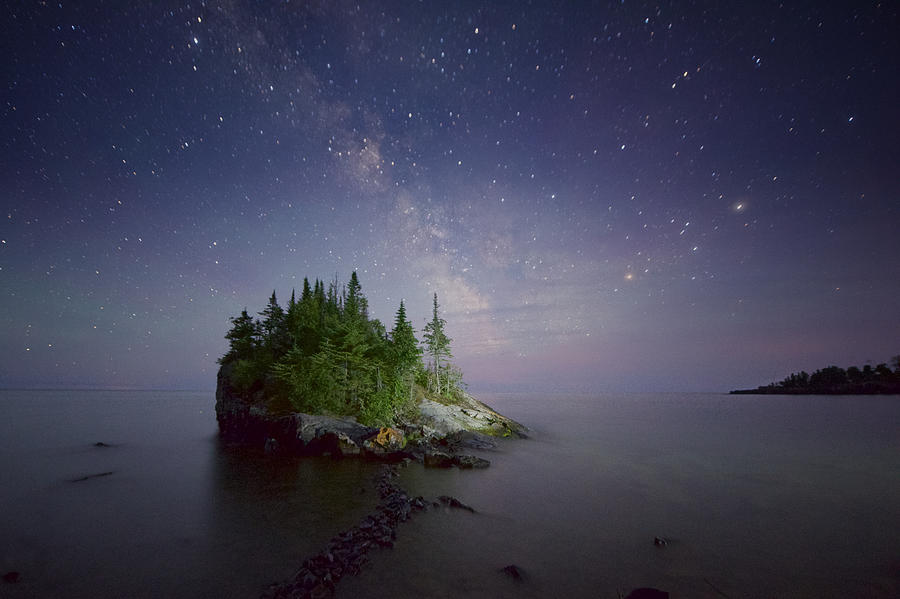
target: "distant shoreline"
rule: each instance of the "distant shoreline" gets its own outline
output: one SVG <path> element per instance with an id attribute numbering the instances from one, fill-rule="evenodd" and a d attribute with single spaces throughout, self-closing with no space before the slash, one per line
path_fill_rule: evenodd
<path id="1" fill-rule="evenodd" d="M 728 394 L 735 395 L 900 395 L 900 385 L 870 386 L 872 385 L 839 387 L 824 389 L 785 388 L 771 385 L 769 386 L 761 386 L 755 389 L 745 389 L 731 390 Z"/>

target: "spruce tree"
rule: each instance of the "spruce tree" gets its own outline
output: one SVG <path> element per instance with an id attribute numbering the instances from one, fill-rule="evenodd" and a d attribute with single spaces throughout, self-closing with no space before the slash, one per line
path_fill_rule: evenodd
<path id="1" fill-rule="evenodd" d="M 263 318 L 261 325 L 263 340 L 263 345 L 272 353 L 272 357 L 276 359 L 290 348 L 290 337 L 288 331 L 286 314 L 282 308 L 278 304 L 275 291 L 274 290 L 265 309 L 259 313 Z"/>
<path id="2" fill-rule="evenodd" d="M 258 325 L 248 313 L 245 307 L 240 316 L 229 319 L 232 324 L 232 328 L 226 333 L 225 337 L 229 342 L 229 351 L 221 360 L 222 363 L 243 359 L 250 359 L 253 355 L 254 350 L 256 346 L 258 335 Z"/>
<path id="3" fill-rule="evenodd" d="M 432 358 L 432 366 L 433 378 L 437 392 L 440 393 L 442 388 L 440 376 L 442 361 L 449 359 L 452 355 L 450 349 L 450 345 L 451 339 L 445 334 L 444 329 L 446 321 L 439 316 L 439 307 L 436 293 L 434 293 L 433 302 L 433 317 L 431 321 L 426 324 L 423 330 L 423 335 L 426 353 Z"/>
<path id="4" fill-rule="evenodd" d="M 394 365 L 398 373 L 406 373 L 415 368 L 420 362 L 421 352 L 412 325 L 407 319 L 404 303 L 401 299 L 400 305 L 397 311 L 391 337 L 393 352 Z"/>

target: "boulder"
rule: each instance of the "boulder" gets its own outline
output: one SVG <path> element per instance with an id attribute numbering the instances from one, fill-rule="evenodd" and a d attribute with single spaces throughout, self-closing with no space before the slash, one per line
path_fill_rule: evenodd
<path id="1" fill-rule="evenodd" d="M 13 571 L 5 573 L 2 577 L 3 581 L 7 583 L 14 584 L 20 582 L 21 576 L 19 572 Z"/>
<path id="2" fill-rule="evenodd" d="M 524 574 L 522 570 L 517 566 L 513 564 L 502 567 L 501 572 L 513 579 L 520 582 L 524 580 Z"/>
<path id="3" fill-rule="evenodd" d="M 397 429 L 389 427 L 381 427 L 373 437 L 364 441 L 363 446 L 367 451 L 375 455 L 384 457 L 402 450 L 405 445 L 404 433 Z"/>
<path id="4" fill-rule="evenodd" d="M 343 432 L 339 432 L 337 436 L 338 449 L 341 456 L 359 456 L 362 452 L 360 447 L 350 436 Z"/>
<path id="5" fill-rule="evenodd" d="M 449 453 L 433 450 L 425 451 L 424 458 L 424 464 L 426 467 L 439 468 L 448 468 L 452 466 L 454 462 L 453 457 Z"/>

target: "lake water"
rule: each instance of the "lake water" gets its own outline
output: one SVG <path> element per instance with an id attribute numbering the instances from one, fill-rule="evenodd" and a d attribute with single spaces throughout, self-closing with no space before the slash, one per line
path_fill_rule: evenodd
<path id="1" fill-rule="evenodd" d="M 338 597 L 617 597 L 638 586 L 654 586 L 681 597 L 899 597 L 900 586 L 900 397 L 791 397 L 696 394 L 494 395 L 480 398 L 533 429 L 530 439 L 503 441 L 496 451 L 480 452 L 493 463 L 486 471 L 426 470 L 415 464 L 401 470 L 400 482 L 411 494 L 456 496 L 478 512 L 433 510 L 399 526 L 396 547 L 371 553 L 372 567 L 338 584 Z M 267 584 L 288 577 L 304 557 L 317 552 L 332 535 L 357 523 L 378 501 L 370 484 L 377 467 L 356 460 L 278 459 L 222 446 L 217 438 L 212 393 L 59 391 L 0 391 L 0 573 L 15 570 L 23 576 L 20 584 L 0 584 L 3 597 L 257 597 Z M 498 572 L 509 563 L 519 566 L 527 577 L 521 584 Z M 654 535 L 671 540 L 665 547 L 653 546 Z M 113 474 L 72 482 L 81 477 L 108 472 Z"/>

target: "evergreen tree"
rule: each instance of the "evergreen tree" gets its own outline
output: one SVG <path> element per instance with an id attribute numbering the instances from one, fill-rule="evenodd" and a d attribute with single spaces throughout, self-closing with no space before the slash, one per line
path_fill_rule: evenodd
<path id="1" fill-rule="evenodd" d="M 416 338 L 412 325 L 407 319 L 404 302 L 402 300 L 396 314 L 394 326 L 391 335 L 392 352 L 395 369 L 400 373 L 406 373 L 412 370 L 419 364 L 422 351 Z"/>
<path id="2" fill-rule="evenodd" d="M 358 280 L 357 273 L 353 271 L 349 282 L 347 286 L 344 302 L 344 313 L 347 319 L 358 319 L 361 315 L 361 305 L 362 295 L 361 286 Z"/>
<path id="3" fill-rule="evenodd" d="M 238 317 L 234 317 L 229 319 L 232 324 L 232 328 L 226 333 L 225 337 L 229 342 L 229 351 L 221 360 L 222 363 L 235 360 L 246 359 L 252 358 L 258 339 L 258 325 L 248 313 L 245 308 Z"/>
<path id="4" fill-rule="evenodd" d="M 439 314 L 439 307 L 436 293 L 434 293 L 433 302 L 433 316 L 431 321 L 426 324 L 423 330 L 423 335 L 426 353 L 431 357 L 434 388 L 438 393 L 442 392 L 441 376 L 442 362 L 452 357 L 450 346 L 451 339 L 445 334 L 444 329 L 446 322 Z"/>
<path id="5" fill-rule="evenodd" d="M 407 402 L 411 404 L 414 397 L 415 378 L 416 370 L 420 367 L 422 353 L 412 325 L 407 319 L 404 302 L 402 300 L 396 314 L 394 326 L 390 336 L 390 360 L 393 368 L 394 382 L 394 401 L 397 405 Z"/>
<path id="6" fill-rule="evenodd" d="M 287 324 L 287 320 L 285 312 L 278 304 L 275 291 L 274 290 L 265 309 L 260 314 L 263 318 L 260 325 L 263 338 L 263 344 L 269 351 L 273 358 L 277 358 L 289 349 L 291 344 Z"/>

